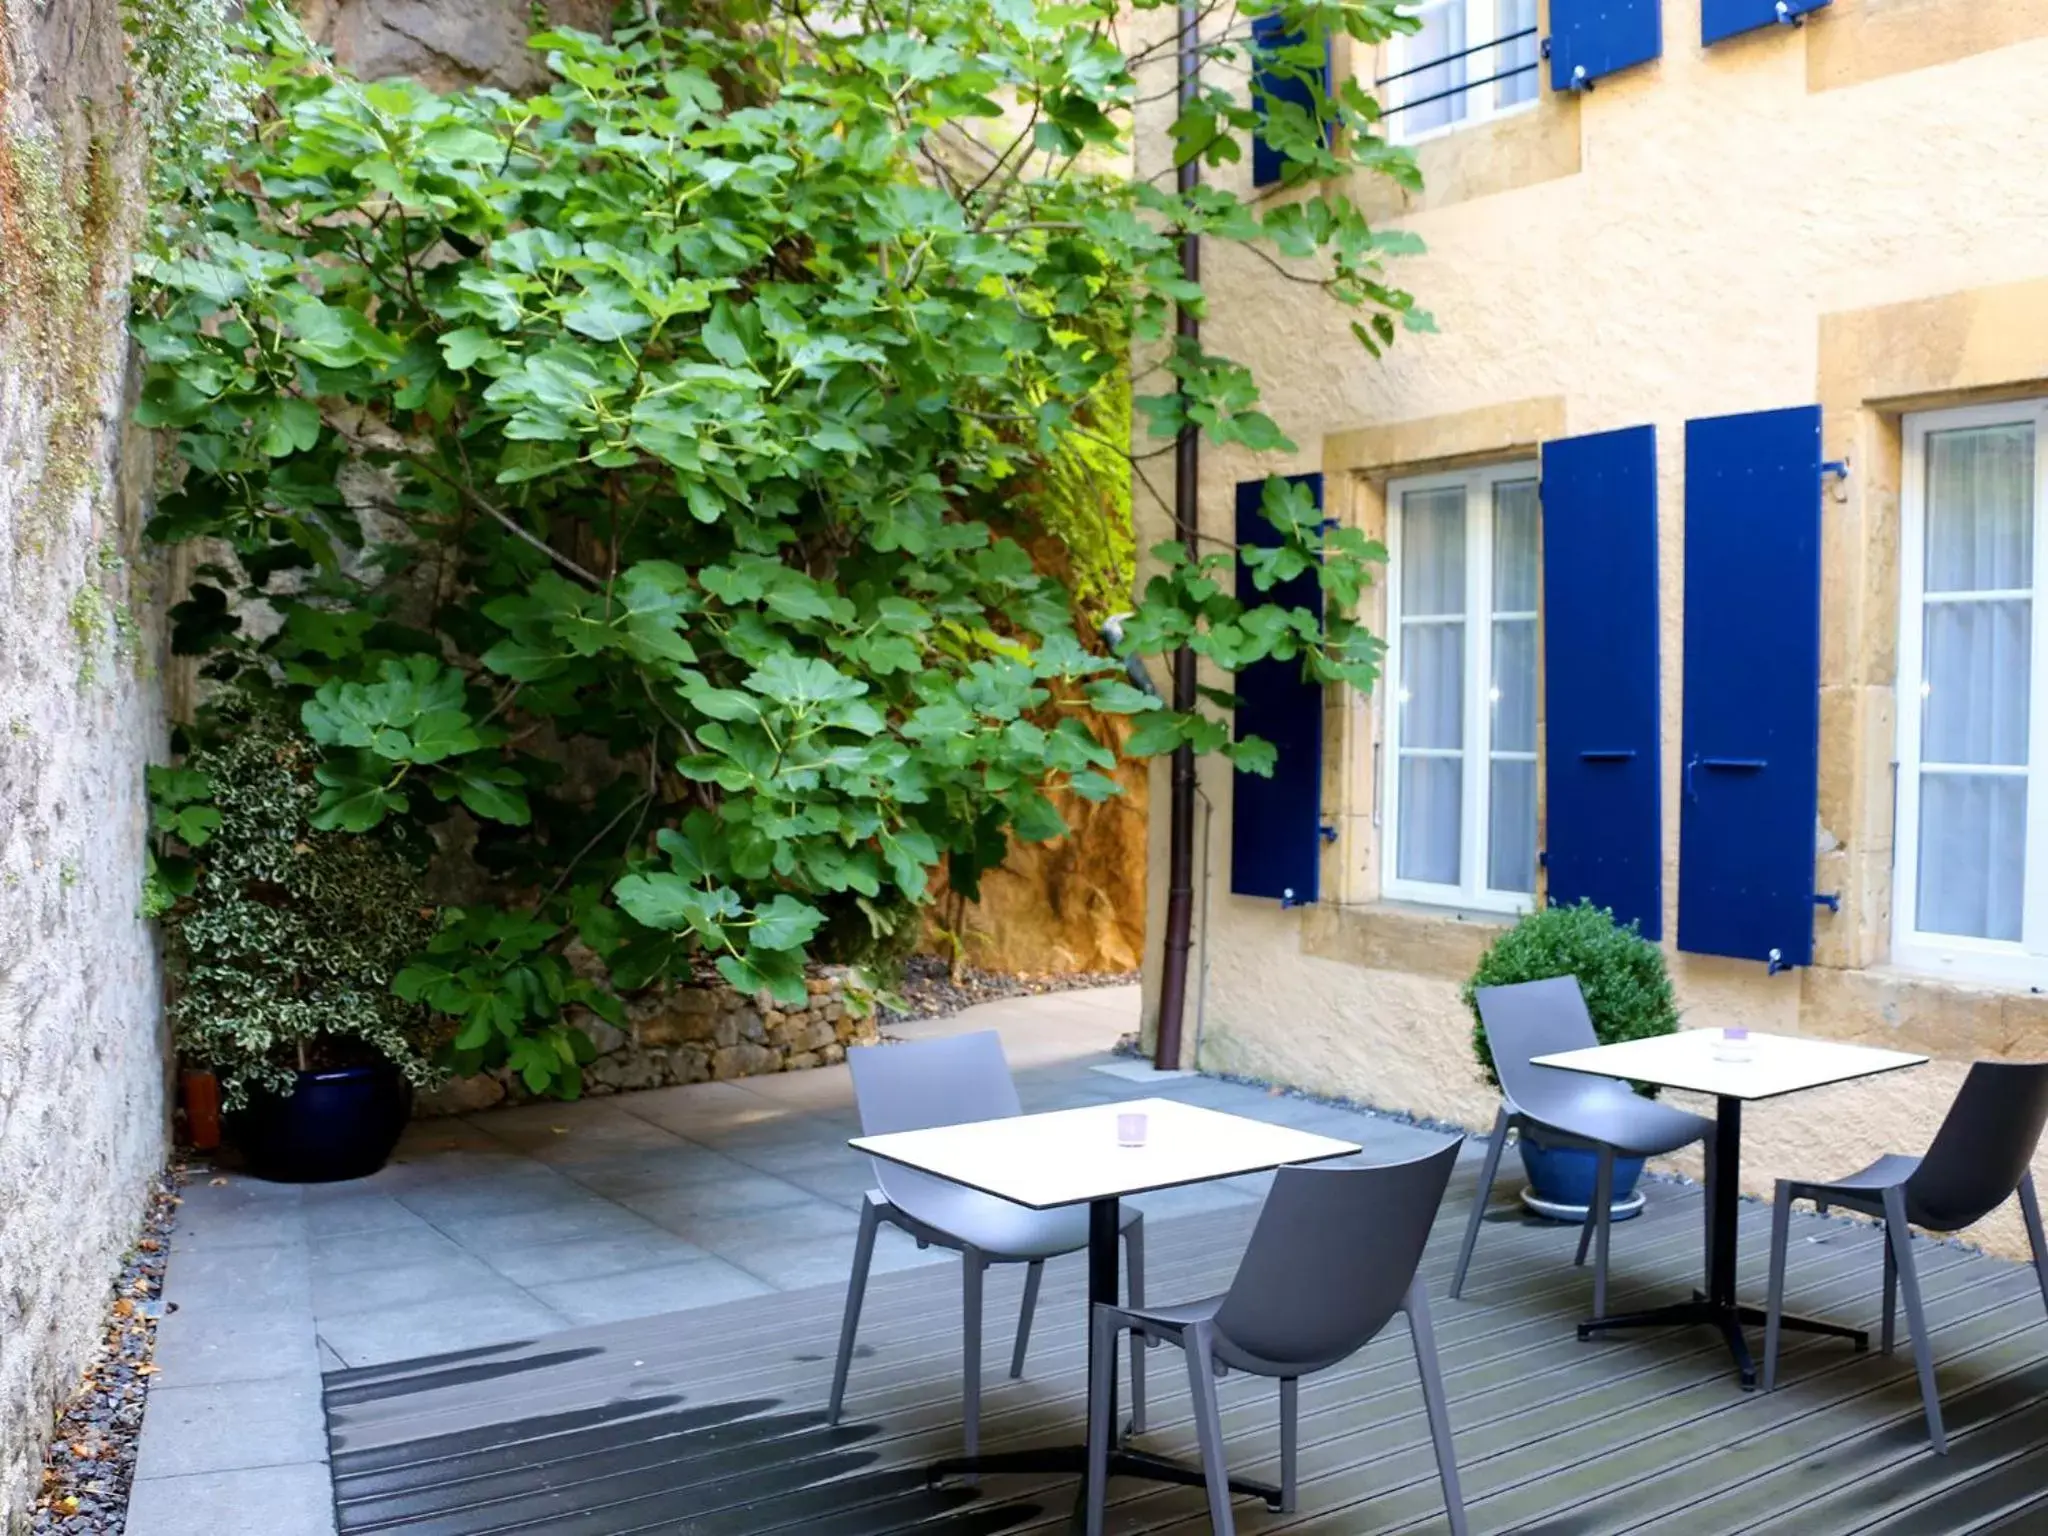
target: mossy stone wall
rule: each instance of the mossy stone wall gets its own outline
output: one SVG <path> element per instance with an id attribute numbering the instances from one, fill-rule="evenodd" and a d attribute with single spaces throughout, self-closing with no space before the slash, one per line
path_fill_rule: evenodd
<path id="1" fill-rule="evenodd" d="M 119 0 L 0 0 L 0 1530 L 26 1530 L 52 1406 L 72 1389 L 97 1335 L 110 1281 L 142 1215 L 147 1182 L 166 1154 L 165 1052 L 156 943 L 138 912 L 145 823 L 143 766 L 164 753 L 159 578 L 141 535 L 153 465 L 147 439 L 121 431 L 131 376 L 124 320 L 128 270 L 143 211 L 143 135 L 124 53 Z"/>

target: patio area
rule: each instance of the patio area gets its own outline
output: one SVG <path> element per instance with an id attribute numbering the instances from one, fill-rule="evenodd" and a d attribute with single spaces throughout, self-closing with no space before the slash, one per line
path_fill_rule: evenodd
<path id="1" fill-rule="evenodd" d="M 926 1489 L 922 1465 L 958 1449 L 958 1259 L 883 1231 L 843 1425 L 828 1429 L 822 1412 L 861 1196 L 871 1176 L 843 1141 L 857 1126 L 843 1067 L 418 1124 L 394 1166 L 364 1182 L 306 1189 L 200 1178 L 189 1190 L 171 1255 L 158 1360 L 128 1530 L 136 1536 L 239 1530 L 608 1533 L 971 1533 L 1065 1529 L 1073 1483 L 1012 1477 Z M 1424 1262 L 1473 1531 L 1585 1536 L 1621 1533 L 2024 1531 L 2048 1519 L 2048 1325 L 2031 1272 L 1948 1245 L 1923 1244 L 1920 1264 L 1952 1443 L 1946 1460 L 1928 1453 L 1910 1362 L 1793 1335 L 1776 1396 L 1741 1393 L 1710 1330 L 1578 1342 L 1590 1276 L 1571 1267 L 1572 1230 L 1524 1221 L 1501 1200 L 1460 1302 L 1443 1296 L 1472 1191 L 1476 1152 L 1462 1160 Z M 1444 1516 L 1406 1338 L 1398 1324 L 1347 1364 L 1303 1382 L 1301 1511 L 1285 1518 L 1239 1503 L 1244 1529 L 1339 1533 L 1443 1530 Z M 1161 1078 L 1107 1050 L 1136 1014 L 1134 987 L 1001 1002 L 900 1033 L 1001 1029 L 1027 1112 L 1156 1094 L 1355 1140 L 1370 1161 L 1412 1156 L 1440 1143 L 1437 1132 L 1197 1075 Z M 1003 1377 L 1021 1271 L 990 1274 L 985 1450 L 1073 1439 L 1083 1417 L 1083 1258 L 1049 1264 L 1025 1380 Z M 1146 1195 L 1151 1296 L 1173 1300 L 1221 1290 L 1249 1234 L 1265 1180 L 1247 1179 Z M 1615 1309 L 1682 1296 L 1698 1276 L 1699 1192 L 1660 1182 L 1644 1215 L 1614 1232 Z M 1874 1327 L 1881 1251 L 1872 1228 L 1805 1216 L 1795 1223 L 1788 1306 Z M 1272 1385 L 1233 1376 L 1221 1383 L 1225 1431 L 1237 1472 L 1271 1477 L 1278 1441 Z M 1206 1531 L 1198 1490 L 1113 1484 L 1113 1531 Z M 1185 1456 L 1194 1446 L 1180 1356 L 1154 1353 L 1148 1446 Z M 1744 1206 L 1743 1291 L 1761 1297 L 1767 1211 Z"/>

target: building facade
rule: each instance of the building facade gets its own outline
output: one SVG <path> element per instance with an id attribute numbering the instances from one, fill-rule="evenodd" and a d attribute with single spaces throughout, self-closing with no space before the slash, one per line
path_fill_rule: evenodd
<path id="1" fill-rule="evenodd" d="M 1203 530 L 1230 538 L 1241 486 L 1271 472 L 1318 476 L 1326 514 L 1383 539 L 1390 561 L 1368 614 L 1390 649 L 1379 689 L 1322 695 L 1284 791 L 1202 762 L 1195 934 L 1184 1042 L 1199 1064 L 1485 1128 L 1497 1102 L 1475 1068 L 1459 987 L 1492 937 L 1534 903 L 1592 896 L 1664 944 L 1687 1026 L 1737 1025 L 1927 1051 L 1932 1067 L 1755 1107 L 1745 1134 L 1744 1185 L 1847 1172 L 1878 1151 L 1921 1149 L 1974 1058 L 2048 1058 L 2048 713 L 2048 629 L 2033 616 L 2048 554 L 2048 9 L 2044 0 L 1603 0 L 1426 0 L 1421 33 L 1383 50 L 1335 48 L 1332 67 L 1373 85 L 1424 173 L 1421 193 L 1361 181 L 1353 199 L 1427 243 L 1397 274 L 1439 325 L 1370 360 L 1347 335 L 1347 316 L 1228 247 L 1205 252 L 1208 344 L 1251 365 L 1298 455 L 1274 462 L 1204 450 Z M 1165 816 L 1152 818 L 1147 1028 L 1155 1022 L 1166 864 Z M 1171 535 L 1167 511 L 1140 499 L 1141 549 Z M 1980 1231 L 1992 1247 L 2023 1246 L 2015 1212 Z M 1140 133 L 1140 174 L 1165 161 L 1159 123 Z"/>

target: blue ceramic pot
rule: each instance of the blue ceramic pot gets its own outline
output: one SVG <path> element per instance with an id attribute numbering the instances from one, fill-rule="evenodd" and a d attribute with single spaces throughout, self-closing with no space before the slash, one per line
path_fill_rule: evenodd
<path id="1" fill-rule="evenodd" d="M 393 1065 L 381 1064 L 296 1074 L 296 1086 L 290 1096 L 254 1093 L 247 1108 L 232 1117 L 232 1130 L 250 1173 L 262 1178 L 284 1182 L 326 1182 L 367 1176 L 383 1166 L 396 1144 L 410 1114 L 411 1089 Z"/>
<path id="2" fill-rule="evenodd" d="M 1524 1195 L 1524 1203 L 1537 1214 L 1558 1220 L 1583 1222 L 1593 1200 L 1597 1171 L 1597 1154 L 1584 1148 L 1544 1145 L 1525 1130 L 1517 1139 L 1529 1186 Z M 1645 1161 L 1641 1158 L 1617 1158 L 1614 1163 L 1610 1210 L 1610 1220 L 1625 1220 L 1639 1213 L 1644 1202 L 1635 1189 Z"/>

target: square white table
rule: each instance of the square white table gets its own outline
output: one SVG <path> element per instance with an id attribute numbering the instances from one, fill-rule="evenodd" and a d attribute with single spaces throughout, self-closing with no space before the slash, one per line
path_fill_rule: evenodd
<path id="1" fill-rule="evenodd" d="M 1704 1324 L 1719 1328 L 1728 1344 L 1744 1388 L 1754 1388 L 1757 1376 L 1742 1326 L 1763 1324 L 1762 1309 L 1741 1305 L 1735 1293 L 1742 1104 L 1925 1064 L 1927 1056 L 1865 1046 L 1752 1032 L 1747 1039 L 1747 1060 L 1729 1059 L 1731 1046 L 1720 1029 L 1703 1028 L 1531 1058 L 1534 1065 L 1709 1094 L 1717 1099 L 1711 1215 L 1712 1244 L 1706 1292 L 1695 1292 L 1692 1300 L 1633 1313 L 1590 1319 L 1578 1326 L 1579 1338 L 1620 1328 Z M 1851 1339 L 1859 1350 L 1868 1349 L 1867 1333 L 1822 1321 L 1785 1316 L 1783 1327 Z"/>
<path id="2" fill-rule="evenodd" d="M 1120 1199 L 1130 1195 L 1352 1155 L 1362 1150 L 1357 1144 L 1165 1099 L 1156 1098 L 850 1139 L 856 1150 L 1038 1210 L 1086 1203 L 1090 1207 L 1088 1313 L 1098 1303 L 1119 1304 Z M 1011 1472 L 1087 1474 L 1087 1446 L 1079 1444 L 943 1460 L 928 1468 L 930 1476 Z M 1112 1447 L 1109 1473 L 1192 1486 L 1204 1485 L 1200 1467 L 1122 1447 Z M 1148 1119 L 1144 1145 L 1119 1146 L 1118 1116 L 1142 1112 Z M 1277 1511 L 1279 1489 L 1233 1478 L 1232 1489 L 1264 1498 Z M 1118 1422 L 1113 1395 L 1108 1422 Z"/>

